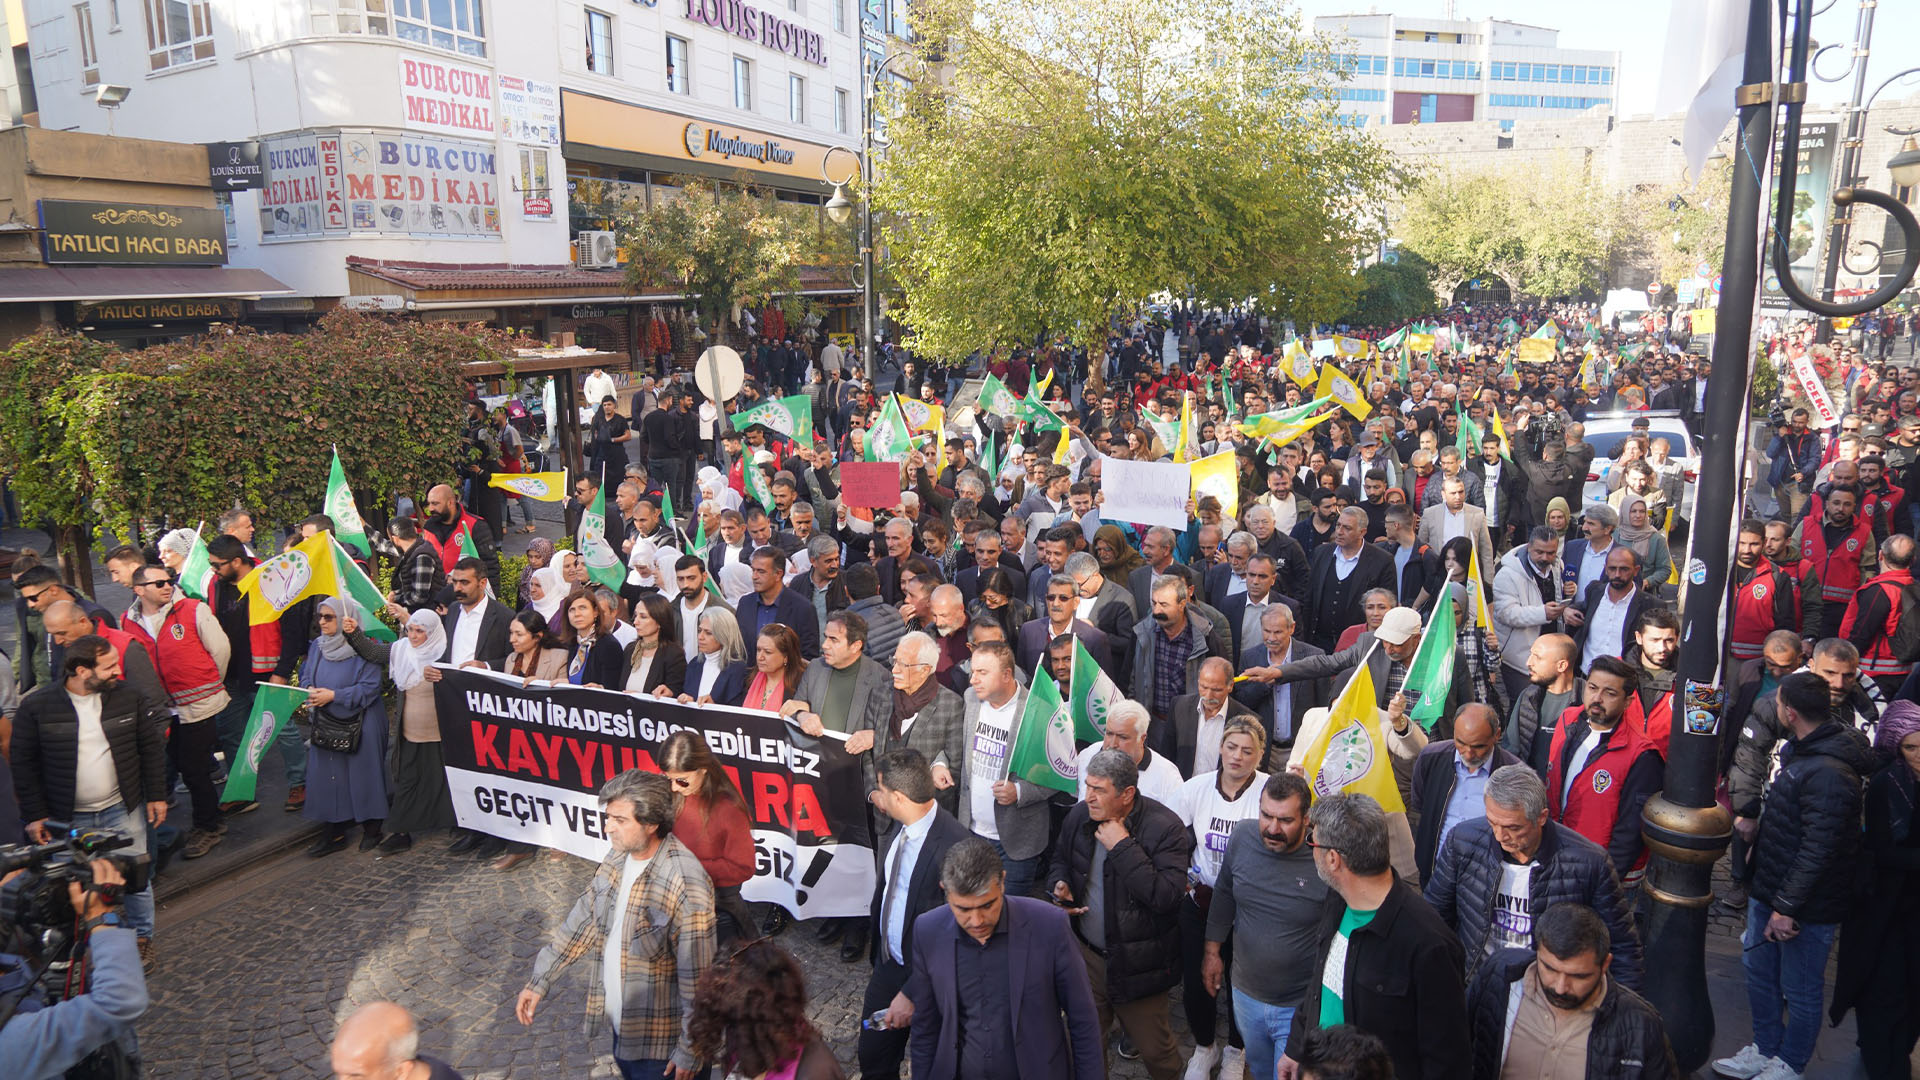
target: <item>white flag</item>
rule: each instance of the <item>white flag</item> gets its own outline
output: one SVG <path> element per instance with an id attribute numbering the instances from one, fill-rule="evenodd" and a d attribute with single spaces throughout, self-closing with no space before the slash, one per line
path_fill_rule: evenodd
<path id="1" fill-rule="evenodd" d="M 1699 183 L 1704 164 L 1735 113 L 1734 92 L 1741 83 L 1748 23 L 1749 0 L 1675 0 L 1672 7 L 1655 108 L 1656 116 L 1685 111 L 1682 144 L 1691 183 Z"/>

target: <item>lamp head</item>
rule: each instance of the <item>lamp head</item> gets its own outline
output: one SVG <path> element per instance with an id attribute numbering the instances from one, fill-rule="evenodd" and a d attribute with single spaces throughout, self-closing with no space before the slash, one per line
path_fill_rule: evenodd
<path id="1" fill-rule="evenodd" d="M 831 220 L 838 224 L 845 224 L 851 216 L 852 210 L 852 202 L 847 198 L 845 183 L 835 184 L 832 195 L 825 205 L 825 209 Z"/>
<path id="2" fill-rule="evenodd" d="M 132 90 L 129 86 L 103 83 L 97 86 L 95 92 L 95 102 L 99 107 L 111 109 L 117 107 L 126 100 Z"/>
<path id="3" fill-rule="evenodd" d="M 1909 134 L 1899 151 L 1888 162 L 1890 176 L 1894 184 L 1901 187 L 1911 187 L 1920 186 L 1920 144 L 1913 135 Z"/>

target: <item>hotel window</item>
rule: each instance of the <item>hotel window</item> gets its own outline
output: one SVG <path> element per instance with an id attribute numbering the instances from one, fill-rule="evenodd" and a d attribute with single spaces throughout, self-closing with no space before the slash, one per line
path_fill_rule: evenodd
<path id="1" fill-rule="evenodd" d="M 848 0 L 830 0 L 832 7 L 833 30 L 837 33 L 846 33 L 848 29 L 847 12 L 847 6 Z"/>
<path id="2" fill-rule="evenodd" d="M 75 6 L 74 11 L 78 49 L 81 61 L 83 86 L 91 87 L 99 83 L 98 54 L 90 4 L 82 3 Z"/>
<path id="3" fill-rule="evenodd" d="M 690 85 L 689 42 L 685 39 L 669 35 L 666 37 L 667 77 L 667 88 L 669 92 L 677 94 L 688 94 Z"/>
<path id="4" fill-rule="evenodd" d="M 487 56 L 485 28 L 481 0 L 391 0 L 395 22 L 395 37 L 477 57 Z"/>
<path id="5" fill-rule="evenodd" d="M 150 70 L 156 71 L 214 57 L 211 25 L 210 0 L 145 0 L 145 12 L 148 35 Z"/>
<path id="6" fill-rule="evenodd" d="M 735 107 L 744 111 L 751 111 L 753 104 L 752 82 L 753 78 L 753 65 L 749 60 L 735 56 L 733 60 L 733 82 Z"/>
<path id="7" fill-rule="evenodd" d="M 834 116 L 835 132 L 842 134 L 848 133 L 849 129 L 850 96 L 848 90 L 836 88 L 834 94 Z"/>
<path id="8" fill-rule="evenodd" d="M 585 67 L 591 72 L 602 75 L 613 75 L 613 19 L 611 15 L 586 8 L 584 31 Z"/>
<path id="9" fill-rule="evenodd" d="M 806 79 L 797 75 L 789 75 L 789 119 L 791 123 L 803 125 L 806 121 Z"/>

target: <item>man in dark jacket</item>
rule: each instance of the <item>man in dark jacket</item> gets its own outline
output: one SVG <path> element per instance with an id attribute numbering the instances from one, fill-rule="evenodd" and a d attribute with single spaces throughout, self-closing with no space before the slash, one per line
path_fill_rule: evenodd
<path id="1" fill-rule="evenodd" d="M 1395 1076 L 1405 1080 L 1466 1080 L 1469 1052 L 1464 991 L 1465 954 L 1451 928 L 1391 868 L 1386 813 L 1367 795 L 1340 793 L 1319 799 L 1310 810 L 1310 836 L 1316 870 L 1331 890 L 1323 907 L 1315 966 L 1321 977 L 1312 979 L 1293 1021 L 1278 1075 L 1292 1076 L 1309 1032 L 1348 1023 L 1382 1039 L 1393 1059 Z"/>
<path id="2" fill-rule="evenodd" d="M 1525 475 L 1525 504 L 1528 526 L 1545 524 L 1547 503 L 1556 497 L 1566 499 L 1570 506 L 1579 504 L 1586 471 L 1584 466 L 1575 471 L 1575 462 L 1569 461 L 1568 449 L 1563 440 L 1548 438 L 1537 451 L 1527 430 L 1530 414 L 1519 410 L 1516 420 L 1512 445 L 1517 457 L 1516 464 Z"/>
<path id="3" fill-rule="evenodd" d="M 1607 922 L 1612 978 L 1635 990 L 1642 984 L 1642 950 L 1624 894 L 1604 849 L 1547 817 L 1545 783 L 1525 764 L 1499 768 L 1485 787 L 1484 817 L 1460 824 L 1450 835 L 1424 893 L 1439 915 L 1454 928 L 1469 959 L 1469 970 L 1506 948 L 1527 948 L 1544 911 L 1566 902 L 1595 908 Z"/>
<path id="4" fill-rule="evenodd" d="M 1086 764 L 1086 799 L 1069 810 L 1060 831 L 1049 876 L 1051 894 L 1067 909 L 1081 942 L 1103 1037 L 1115 1018 L 1139 1052 L 1153 1080 L 1176 1080 L 1182 1065 L 1169 1021 L 1168 991 L 1181 979 L 1178 912 L 1185 893 L 1194 839 L 1175 811 L 1138 792 L 1138 768 L 1126 752 L 1102 749 Z"/>
<path id="5" fill-rule="evenodd" d="M 1453 718 L 1453 738 L 1435 741 L 1419 752 L 1412 769 L 1412 799 L 1409 809 L 1415 821 L 1415 863 L 1422 882 L 1430 881 L 1435 861 L 1451 831 L 1467 821 L 1484 816 L 1482 797 L 1495 770 L 1520 762 L 1516 756 L 1499 746 L 1501 730 L 1497 713 L 1488 705 L 1473 703 L 1458 708 Z"/>
<path id="6" fill-rule="evenodd" d="M 1768 786 L 1758 826 L 1743 951 L 1755 1038 L 1737 1054 L 1714 1062 L 1715 1071 L 1734 1078 L 1754 1077 L 1780 1063 L 1796 1077 L 1805 1071 L 1819 1035 L 1827 960 L 1855 889 L 1862 823 L 1863 779 L 1875 763 L 1864 737 L 1856 730 L 1832 720 L 1829 683 L 1810 671 L 1788 675 L 1776 692 L 1777 710 L 1789 738 L 1783 764 Z M 1782 1023 L 1783 1003 L 1789 1015 Z"/>
<path id="7" fill-rule="evenodd" d="M 736 613 L 743 638 L 755 638 L 771 623 L 781 623 L 793 629 L 798 637 L 803 657 L 811 659 L 821 656 L 820 626 L 809 600 L 784 585 L 788 557 L 777 548 L 763 547 L 753 552 L 750 562 L 754 590 L 741 598 Z"/>
<path id="8" fill-rule="evenodd" d="M 1576 903 L 1559 903 L 1548 909 L 1536 924 L 1533 947 L 1498 950 L 1481 965 L 1467 993 L 1473 1050 L 1473 1080 L 1499 1080 L 1509 1062 L 1516 1074 L 1581 1075 L 1619 1080 L 1669 1080 L 1679 1074 L 1658 1012 L 1613 973 L 1606 922 L 1592 910 Z M 1585 1034 L 1565 1040 L 1552 1037 L 1563 1025 L 1585 1026 Z"/>

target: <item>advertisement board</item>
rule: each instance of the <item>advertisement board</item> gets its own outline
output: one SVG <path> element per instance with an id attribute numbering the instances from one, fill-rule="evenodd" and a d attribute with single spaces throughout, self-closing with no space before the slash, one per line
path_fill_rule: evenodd
<path id="1" fill-rule="evenodd" d="M 559 89 L 557 84 L 539 82 L 514 76 L 502 75 L 498 77 L 499 115 L 499 135 L 504 139 L 519 143 L 556 147 L 560 145 L 560 116 Z"/>
<path id="2" fill-rule="evenodd" d="M 224 265 L 227 261 L 225 217 L 216 209 L 129 203 L 45 199 L 39 201 L 45 261 L 51 264 L 119 264 Z"/>
<path id="3" fill-rule="evenodd" d="M 267 182 L 261 194 L 262 233 L 267 239 L 304 238 L 353 232 L 418 235 L 498 237 L 499 233 L 499 187 L 494 144 L 425 134 L 357 130 L 299 133 L 266 138 Z"/>
<path id="4" fill-rule="evenodd" d="M 404 54 L 399 57 L 399 81 L 406 126 L 412 129 L 490 139 L 494 133 L 494 75 L 489 71 L 435 58 Z"/>

